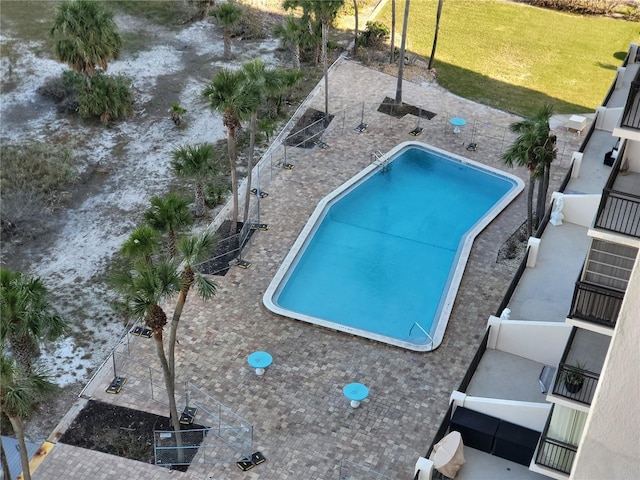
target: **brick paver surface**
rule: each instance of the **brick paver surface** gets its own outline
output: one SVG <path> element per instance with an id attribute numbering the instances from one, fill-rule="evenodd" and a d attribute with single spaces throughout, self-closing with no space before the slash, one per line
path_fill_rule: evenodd
<path id="1" fill-rule="evenodd" d="M 179 378 L 193 383 L 230 408 L 253 425 L 253 451 L 261 451 L 268 460 L 247 473 L 238 470 L 239 453 L 216 442 L 213 436 L 205 455 L 210 463 L 193 465 L 187 474 L 174 473 L 172 478 L 233 479 L 338 479 L 341 460 L 354 462 L 395 479 L 412 478 L 414 462 L 424 455 L 446 410 L 451 392 L 458 386 L 484 332 L 487 318 L 495 312 L 515 269 L 495 262 L 500 246 L 525 218 L 526 191 L 521 194 L 475 241 L 442 345 L 432 353 L 416 353 L 271 314 L 262 304 L 263 293 L 319 200 L 370 163 L 370 154 L 375 150 L 386 152 L 401 142 L 416 139 L 502 169 L 500 158 L 507 127 L 516 117 L 457 97 L 432 84 L 423 86 L 405 82 L 403 101 L 436 113 L 432 120 L 421 119 L 423 133 L 417 138 L 408 134 L 417 124 L 416 116 L 394 119 L 375 110 L 385 96 L 393 97 L 397 79 L 343 59 L 330 73 L 330 110 L 339 112 L 322 139 L 330 146 L 325 149 L 287 149 L 287 160 L 296 166 L 288 172 L 277 167 L 280 154 L 274 154 L 272 174 L 264 177 L 262 187 L 270 195 L 261 202 L 261 219 L 270 229 L 255 234 L 243 256 L 253 264 L 249 269 L 232 268 L 225 277 L 215 277 L 219 289 L 214 299 L 206 303 L 190 296 L 178 331 L 177 368 Z M 106 478 L 168 478 L 166 469 L 66 446 L 55 447 L 32 478 L 96 478 L 85 473 L 94 469 Z M 132 338 L 127 350 L 131 357 L 122 372 L 130 381 L 119 396 L 103 393 L 112 375 L 110 362 L 87 391 L 93 398 L 161 413 L 167 410 L 161 403 L 134 392 L 149 392 L 147 365 L 159 369 L 152 340 Z M 342 386 L 355 381 L 367 384 L 371 393 L 358 409 L 352 409 L 342 393 Z M 274 363 L 261 378 L 247 364 L 247 355 L 256 350 L 270 351 Z M 569 165 L 568 154 L 556 161 L 550 192 L 557 187 Z M 560 130 L 561 149 L 577 148 L 579 138 Z M 462 116 L 468 121 L 461 134 L 453 134 L 447 119 Z M 319 89 L 309 104 L 322 111 L 324 94 Z M 363 100 L 366 132 L 358 134 L 352 129 L 361 122 Z M 154 397 L 163 401 L 160 377 L 155 377 Z M 475 153 L 464 148 L 473 140 L 479 144 Z M 512 172 L 527 180 L 525 171 L 513 168 Z"/>

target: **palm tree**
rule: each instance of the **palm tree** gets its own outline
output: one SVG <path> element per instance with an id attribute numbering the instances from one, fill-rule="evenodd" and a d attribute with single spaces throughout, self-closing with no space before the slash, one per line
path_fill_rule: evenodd
<path id="1" fill-rule="evenodd" d="M 53 26 L 50 30 L 49 35 L 54 38 L 56 55 L 60 61 L 68 63 L 72 69 L 91 78 L 96 72 L 96 67 L 106 70 L 109 62 L 118 58 L 122 44 L 122 39 L 117 29 L 112 12 L 105 7 L 103 3 L 93 0 L 71 0 L 62 2 L 58 7 Z"/>
<path id="2" fill-rule="evenodd" d="M 293 68 L 300 69 L 300 47 L 303 30 L 302 26 L 299 20 L 292 16 L 289 16 L 284 23 L 277 25 L 274 30 L 274 36 L 280 39 L 283 47 L 289 49 L 292 60 Z"/>
<path id="3" fill-rule="evenodd" d="M 539 140 L 539 144 L 535 152 L 538 160 L 535 174 L 538 181 L 538 195 L 535 219 L 534 220 L 535 228 L 537 228 L 544 215 L 548 190 L 551 164 L 555 160 L 557 152 L 556 147 L 557 138 L 551 131 L 549 123 L 550 119 L 553 114 L 553 107 L 550 105 L 544 105 L 540 110 L 535 113 L 534 117 Z"/>
<path id="4" fill-rule="evenodd" d="M 310 19 L 310 14 L 313 14 L 315 21 L 321 23 L 321 54 L 323 61 L 323 66 L 325 93 L 325 115 L 328 116 L 328 77 L 327 52 L 328 28 L 335 18 L 339 9 L 343 6 L 345 0 L 324 0 L 320 1 L 300 0 L 285 0 L 282 8 L 287 9 L 303 8 L 303 19 L 306 18 Z M 309 30 L 313 30 L 312 24 Z"/>
<path id="5" fill-rule="evenodd" d="M 324 0 L 319 2 L 314 2 L 316 17 L 320 20 L 322 27 L 322 48 L 323 68 L 325 92 L 325 117 L 328 116 L 328 106 L 329 98 L 327 52 L 328 32 L 328 28 L 335 18 L 339 9 L 343 6 L 344 0 Z"/>
<path id="6" fill-rule="evenodd" d="M 142 258 L 148 263 L 152 263 L 152 255 L 157 252 L 159 241 L 159 232 L 150 226 L 145 225 L 138 228 L 132 232 L 127 240 L 123 244 L 120 251 L 124 256 L 131 259 L 138 258 Z"/>
<path id="7" fill-rule="evenodd" d="M 519 135 L 514 142 L 504 153 L 502 157 L 505 164 L 511 167 L 515 165 L 525 167 L 529 173 L 529 183 L 527 205 L 527 232 L 530 237 L 533 233 L 534 223 L 537 227 L 537 218 L 539 214 L 534 217 L 533 202 L 536 179 L 542 177 L 543 185 L 546 177 L 548 183 L 548 173 L 550 165 L 555 157 L 555 135 L 550 134 L 549 120 L 552 114 L 552 107 L 547 105 L 543 107 L 533 115 L 523 120 L 510 125 L 510 130 Z M 544 192 L 542 208 L 544 210 L 544 199 L 546 199 L 546 192 Z M 539 199 L 542 194 L 539 186 Z"/>
<path id="8" fill-rule="evenodd" d="M 405 0 L 405 8 L 401 41 L 400 54 L 398 69 L 397 87 L 396 92 L 395 101 L 395 105 L 400 106 L 402 103 L 402 92 L 403 74 L 405 51 L 407 32 L 409 12 L 410 4 L 410 0 Z"/>
<path id="9" fill-rule="evenodd" d="M 250 116 L 250 139 L 247 172 L 247 180 L 246 185 L 243 221 L 245 224 L 248 220 L 254 151 L 255 149 L 255 139 L 258 128 L 258 108 L 262 101 L 278 94 L 282 91 L 284 78 L 280 70 L 268 67 L 262 60 L 256 59 L 243 65 L 243 70 L 245 73 L 245 81 L 247 82 L 246 95 L 253 95 L 255 100 L 254 108 Z"/>
<path id="10" fill-rule="evenodd" d="M 49 376 L 43 370 L 33 370 L 27 373 L 16 361 L 0 353 L 0 410 L 9 418 L 18 442 L 23 476 L 25 480 L 31 480 L 29 461 L 24 432 L 24 420 L 35 411 L 39 402 L 49 394 L 56 390 L 56 385 L 49 380 Z"/>
<path id="11" fill-rule="evenodd" d="M 203 144 L 181 146 L 173 151 L 173 158 L 171 165 L 179 176 L 191 177 L 195 179 L 195 216 L 200 217 L 204 215 L 205 203 L 205 199 L 203 181 L 211 174 L 217 173 L 217 162 L 213 161 L 215 153 L 213 145 L 205 143 Z"/>
<path id="12" fill-rule="evenodd" d="M 232 57 L 231 52 L 231 36 L 233 28 L 239 24 L 243 14 L 243 8 L 238 4 L 232 1 L 228 1 L 217 6 L 210 14 L 220 25 L 223 29 L 224 53 L 224 58 L 229 61 Z"/>
<path id="13" fill-rule="evenodd" d="M 223 67 L 215 76 L 209 85 L 204 89 L 203 94 L 208 101 L 212 110 L 222 114 L 222 121 L 227 130 L 227 141 L 231 174 L 231 178 L 233 202 L 233 210 L 231 222 L 231 232 L 234 236 L 237 232 L 237 224 L 239 209 L 237 169 L 237 149 L 236 132 L 241 126 L 241 122 L 249 118 L 256 107 L 256 96 L 249 93 L 252 88 L 246 80 L 246 75 L 243 70 L 235 71 Z"/>
<path id="14" fill-rule="evenodd" d="M 45 340 L 55 340 L 65 333 L 66 322 L 51 306 L 48 299 L 49 293 L 41 279 L 37 277 L 27 278 L 22 273 L 0 268 L 0 341 L 4 347 L 7 342 L 13 356 L 26 373 L 31 372 L 35 360 L 40 354 L 39 346 Z"/>
<path id="15" fill-rule="evenodd" d="M 181 238 L 176 245 L 182 261 L 178 262 L 177 257 L 161 258 L 154 262 L 147 262 L 143 251 L 138 252 L 141 256 L 137 258 L 129 257 L 133 262 L 129 269 L 119 272 L 113 278 L 115 287 L 123 296 L 127 311 L 135 318 L 144 319 L 146 325 L 152 332 L 161 366 L 167 391 L 172 425 L 176 432 L 180 432 L 180 426 L 175 397 L 175 347 L 178 326 L 189 291 L 195 286 L 200 298 L 207 300 L 215 294 L 216 286 L 214 282 L 195 271 L 192 266 L 205 259 L 215 247 L 216 239 L 209 231 L 198 236 Z M 177 295 L 178 299 L 172 317 L 168 341 L 168 353 L 164 347 L 164 328 L 168 322 L 168 315 L 161 306 L 165 301 Z M 179 447 L 182 441 L 180 434 L 175 436 Z"/>
<path id="16" fill-rule="evenodd" d="M 168 233 L 168 248 L 170 256 L 173 257 L 177 254 L 176 239 L 179 231 L 191 223 L 191 218 L 189 212 L 190 199 L 179 194 L 170 192 L 163 196 L 154 196 L 151 200 L 151 207 L 144 213 L 144 217 L 149 226 L 159 232 Z"/>
<path id="17" fill-rule="evenodd" d="M 128 312 L 136 319 L 144 319 L 145 325 L 151 330 L 155 343 L 157 355 L 161 365 L 168 397 L 171 420 L 174 431 L 179 432 L 180 426 L 175 397 L 175 372 L 171 370 L 164 347 L 164 328 L 168 322 L 166 313 L 161 306 L 165 301 L 173 297 L 182 287 L 182 279 L 179 273 L 177 262 L 171 258 L 149 263 L 142 259 L 135 261 L 130 269 L 118 273 L 113 280 L 117 289 L 123 296 L 123 302 L 126 306 Z M 181 435 L 175 435 L 179 448 L 182 442 Z M 182 449 L 178 448 L 178 453 L 183 454 Z"/>
<path id="18" fill-rule="evenodd" d="M 175 380 L 175 346 L 178 326 L 190 289 L 195 286 L 200 298 L 207 300 L 216 294 L 216 284 L 207 277 L 194 270 L 193 266 L 207 259 L 216 246 L 218 241 L 215 235 L 208 231 L 199 235 L 181 238 L 178 243 L 178 250 L 182 259 L 180 275 L 182 280 L 181 286 L 171 322 L 169 340 L 169 357 L 168 362 L 170 370 Z"/>
<path id="19" fill-rule="evenodd" d="M 428 66 L 428 71 L 432 69 L 435 56 L 438 37 L 439 27 L 441 14 L 444 0 L 439 0 L 437 9 L 436 20 L 435 30 L 434 37 L 431 54 L 429 59 Z"/>

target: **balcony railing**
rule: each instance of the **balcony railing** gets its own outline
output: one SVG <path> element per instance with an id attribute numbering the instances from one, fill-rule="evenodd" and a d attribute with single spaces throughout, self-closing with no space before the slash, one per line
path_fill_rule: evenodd
<path id="1" fill-rule="evenodd" d="M 617 319 L 625 293 L 595 285 L 577 281 L 574 292 L 569 318 L 587 321 L 601 325 L 613 328 L 615 327 Z"/>
<path id="2" fill-rule="evenodd" d="M 536 458 L 536 463 L 543 466 L 566 474 L 570 474 L 572 465 L 578 448 L 569 444 L 546 437 L 546 430 L 540 440 L 538 451 Z"/>
<path id="3" fill-rule="evenodd" d="M 623 114 L 621 118 L 621 127 L 640 129 L 640 69 L 631 83 L 629 93 Z"/>
<path id="4" fill-rule="evenodd" d="M 594 227 L 640 238 L 640 196 L 628 193 L 617 191 L 610 188 L 604 188 Z"/>
<path id="5" fill-rule="evenodd" d="M 593 399 L 600 375 L 586 370 L 581 370 L 577 371 L 575 366 L 570 365 L 560 362 L 553 389 L 553 395 L 560 396 L 586 405 L 590 405 Z"/>

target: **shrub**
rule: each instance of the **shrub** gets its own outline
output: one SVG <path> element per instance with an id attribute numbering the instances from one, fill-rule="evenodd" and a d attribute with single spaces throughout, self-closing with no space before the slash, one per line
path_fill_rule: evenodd
<path id="1" fill-rule="evenodd" d="M 90 85 L 80 89 L 77 93 L 77 97 L 80 115 L 85 118 L 94 116 L 99 117 L 103 124 L 107 124 L 114 120 L 122 119 L 131 115 L 133 111 L 133 94 L 130 86 L 131 82 L 127 77 L 119 75 L 117 76 L 111 76 L 98 72 L 95 76 L 91 78 Z"/>
<path id="2" fill-rule="evenodd" d="M 85 81 L 83 75 L 73 71 L 66 71 L 59 77 L 54 77 L 49 79 L 36 90 L 39 94 L 52 99 L 57 103 L 58 111 L 70 113 L 77 112 L 79 107 L 77 99 L 76 93 L 83 85 Z"/>
<path id="3" fill-rule="evenodd" d="M 390 35 L 390 28 L 381 22 L 369 22 L 366 23 L 366 29 L 359 38 L 361 46 L 374 48 L 378 49 L 383 47 L 384 43 Z"/>
<path id="4" fill-rule="evenodd" d="M 0 197 L 1 213 L 3 220 L 18 223 L 33 216 L 37 216 L 45 205 L 58 202 L 61 197 L 61 190 L 77 179 L 76 167 L 70 146 L 58 146 L 36 141 L 30 141 L 19 144 L 5 144 L 0 147 L 0 156 L 2 160 L 2 169 L 0 169 Z"/>
<path id="5" fill-rule="evenodd" d="M 133 96 L 130 80 L 124 76 L 108 76 L 99 70 L 94 77 L 90 78 L 78 72 L 66 71 L 60 77 L 49 79 L 37 90 L 39 94 L 52 99 L 57 102 L 59 112 L 79 112 L 83 118 L 98 117 L 105 124 L 128 117 L 133 112 Z"/>
<path id="6" fill-rule="evenodd" d="M 523 0 L 523 2 L 533 6 L 555 10 L 572 12 L 577 14 L 598 15 L 610 15 L 625 2 L 618 0 Z"/>
<path id="7" fill-rule="evenodd" d="M 204 188 L 205 192 L 205 200 L 208 208 L 213 208 L 220 204 L 224 203 L 228 194 L 231 190 L 231 185 L 228 178 L 225 176 L 219 175 L 209 182 L 206 183 Z"/>

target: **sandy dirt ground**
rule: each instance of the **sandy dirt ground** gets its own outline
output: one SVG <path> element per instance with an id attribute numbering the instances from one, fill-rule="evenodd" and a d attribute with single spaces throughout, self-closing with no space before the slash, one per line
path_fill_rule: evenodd
<path id="1" fill-rule="evenodd" d="M 235 57 L 231 64 L 222 61 L 221 33 L 210 19 L 186 24 L 178 29 L 169 29 L 128 16 L 118 15 L 116 19 L 121 34 L 134 33 L 150 40 L 147 47 L 128 53 L 125 43 L 122 57 L 109 66 L 108 73 L 128 75 L 132 79 L 135 96 L 134 116 L 107 128 L 94 121 L 84 121 L 74 116 L 58 113 L 53 102 L 35 92 L 48 78 L 60 75 L 67 66 L 57 62 L 42 42 L 21 42 L 18 29 L 5 21 L 0 37 L 0 44 L 11 44 L 15 53 L 10 57 L 2 56 L 1 141 L 7 143 L 34 139 L 46 142 L 71 144 L 79 167 L 80 182 L 68 190 L 65 203 L 48 209 L 27 225 L 20 225 L 18 234 L 2 239 L 1 260 L 3 266 L 42 277 L 52 293 L 54 306 L 71 322 L 71 335 L 45 349 L 44 358 L 56 381 L 63 388 L 55 402 L 44 406 L 37 419 L 28 423 L 28 435 L 33 441 L 44 439 L 69 407 L 97 365 L 101 363 L 123 333 L 123 323 L 110 308 L 114 299 L 104 283 L 105 269 L 122 243 L 139 222 L 152 196 L 163 192 L 176 180 L 170 165 L 171 151 L 179 145 L 220 141 L 226 136 L 220 116 L 212 114 L 200 93 L 221 66 L 239 65 L 258 56 L 271 65 L 280 66 L 276 40 L 237 41 L 232 45 Z M 188 110 L 182 127 L 177 128 L 169 118 L 168 109 L 175 100 Z"/>

